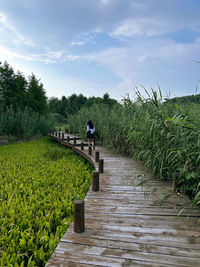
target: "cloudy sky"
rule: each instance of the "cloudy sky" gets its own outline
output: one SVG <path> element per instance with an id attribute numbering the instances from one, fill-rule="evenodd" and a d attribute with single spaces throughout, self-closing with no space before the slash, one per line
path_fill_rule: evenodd
<path id="1" fill-rule="evenodd" d="M 64 95 L 69 96 L 73 93 L 89 96 L 102 96 L 107 91 L 112 98 L 120 100 L 127 94 L 133 97 L 136 86 L 141 91 L 143 86 L 148 90 L 152 88 L 157 89 L 159 84 L 164 96 L 178 96 L 195 94 L 200 76 L 200 65 L 194 61 L 200 61 L 200 0 L 56 0 L 0 0 L 0 61 L 6 61 L 16 70 L 20 70 L 27 77 L 33 72 L 43 83 L 47 96 L 60 98 Z M 197 92 L 200 93 L 200 87 Z"/>

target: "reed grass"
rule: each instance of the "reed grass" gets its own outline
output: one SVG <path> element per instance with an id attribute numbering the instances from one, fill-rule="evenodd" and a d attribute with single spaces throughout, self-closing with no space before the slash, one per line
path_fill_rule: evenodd
<path id="1" fill-rule="evenodd" d="M 200 127 L 200 119 L 198 114 L 200 114 L 200 104 L 194 104 L 180 105 L 171 103 L 163 102 L 161 91 L 158 93 L 152 89 L 151 94 L 147 92 L 148 97 L 144 99 L 138 91 L 137 93 L 137 101 L 133 101 L 127 97 L 123 100 L 123 104 L 110 109 L 104 105 L 94 105 L 87 109 L 82 109 L 75 115 L 69 117 L 68 123 L 72 131 L 81 134 L 83 138 L 85 136 L 87 120 L 91 119 L 95 125 L 96 131 L 96 137 L 109 147 L 117 151 L 127 153 L 135 159 L 144 162 L 150 172 L 154 174 L 160 180 L 172 181 L 173 177 L 176 179 L 179 191 L 186 193 L 193 199 L 195 203 L 200 203 Z"/>
<path id="2" fill-rule="evenodd" d="M 14 136 L 18 138 L 23 138 L 28 139 L 34 136 L 39 135 L 46 135 L 50 129 L 52 129 L 54 125 L 55 121 L 54 117 L 51 114 L 41 115 L 27 108 L 23 111 L 19 109 L 19 110 L 14 111 L 14 109 L 10 108 L 9 108 L 5 110 L 1 110 L 0 115 L 0 134 L 8 135 L 9 136 Z"/>

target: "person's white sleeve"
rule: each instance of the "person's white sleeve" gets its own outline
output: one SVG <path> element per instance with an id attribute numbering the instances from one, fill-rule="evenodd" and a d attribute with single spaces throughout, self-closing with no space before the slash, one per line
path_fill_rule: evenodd
<path id="1" fill-rule="evenodd" d="M 89 129 L 89 125 L 87 125 L 87 131 L 89 131 L 90 127 Z"/>

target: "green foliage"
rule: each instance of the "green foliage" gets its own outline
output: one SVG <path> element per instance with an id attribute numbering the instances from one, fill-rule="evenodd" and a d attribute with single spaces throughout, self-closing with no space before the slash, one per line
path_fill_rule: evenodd
<path id="1" fill-rule="evenodd" d="M 200 112 L 200 105 L 193 103 L 185 105 L 179 105 L 168 102 L 162 102 L 162 95 L 160 91 L 159 94 L 153 90 L 151 95 L 147 92 L 148 98 L 144 99 L 137 91 L 137 101 L 133 102 L 128 98 L 124 98 L 122 107 L 118 105 L 111 109 L 99 105 L 95 105 L 87 109 L 82 109 L 75 115 L 69 117 L 68 122 L 70 129 L 81 134 L 83 136 L 85 135 L 87 120 L 91 119 L 95 126 L 96 132 L 96 136 L 100 138 L 104 144 L 118 151 L 127 153 L 137 160 L 143 161 L 150 171 L 156 175 L 161 180 L 172 180 L 172 177 L 175 176 L 180 190 L 187 193 L 194 198 L 195 202 L 200 202 L 200 179 L 199 181 L 200 173 L 200 119 L 198 115 Z"/>
<path id="2" fill-rule="evenodd" d="M 0 110 L 2 111 L 7 108 L 11 108 L 11 107 L 15 110 L 20 109 L 22 110 L 28 107 L 30 109 L 40 114 L 43 114 L 47 112 L 47 98 L 44 91 L 42 83 L 39 83 L 34 74 L 30 75 L 28 82 L 25 78 L 22 73 L 18 72 L 16 74 L 11 66 L 6 62 L 3 64 L 0 63 Z"/>
<path id="3" fill-rule="evenodd" d="M 64 95 L 60 101 L 59 99 L 54 97 L 50 98 L 48 102 L 49 106 L 49 111 L 53 113 L 59 114 L 63 117 L 68 118 L 68 116 L 75 114 L 82 108 L 88 108 L 95 104 L 103 104 L 111 108 L 112 107 L 118 103 L 116 100 L 110 98 L 108 93 L 104 94 L 103 98 L 99 97 L 92 97 L 88 98 L 84 96 L 81 94 L 79 95 L 73 94 L 67 98 Z M 59 122 L 63 123 L 63 119 L 57 115 L 58 119 L 59 117 Z"/>
<path id="4" fill-rule="evenodd" d="M 51 115 L 47 115 L 48 108 L 47 103 L 47 98 L 44 91 L 43 86 L 36 78 L 34 74 L 30 76 L 28 82 L 25 78 L 22 73 L 18 72 L 16 74 L 11 66 L 6 62 L 3 64 L 0 63 L 0 134 L 12 135 L 18 138 L 29 138 L 36 135 L 47 134 L 47 133 L 51 127 L 52 129 L 55 122 L 55 117 Z"/>
<path id="5" fill-rule="evenodd" d="M 200 104 L 200 94 L 195 94 L 197 95 L 191 95 L 187 96 L 177 97 L 170 99 L 166 99 L 166 102 L 173 103 L 183 104 L 196 103 Z"/>
<path id="6" fill-rule="evenodd" d="M 45 91 L 44 91 L 42 83 L 39 83 L 39 79 L 38 81 L 33 73 L 29 78 L 28 87 L 26 98 L 27 98 L 27 106 L 33 110 L 34 111 L 40 113 L 38 114 L 43 114 L 47 112 L 47 98 L 45 95 Z"/>
<path id="7" fill-rule="evenodd" d="M 0 113 L 0 134 L 12 135 L 18 138 L 23 138 L 28 139 L 34 136 L 39 135 L 45 135 L 47 134 L 49 130 L 53 128 L 55 121 L 55 117 L 50 114 L 46 114 L 42 115 L 38 114 L 40 113 L 34 112 L 30 109 L 26 108 L 23 110 L 18 109 L 14 110 L 12 107 L 6 109 Z"/>
<path id="8" fill-rule="evenodd" d="M 83 199 L 90 186 L 91 178 L 91 166 L 71 151 L 50 142 L 48 138 L 41 140 L 6 146 L 0 146 L 0 162 L 1 166 L 0 181 L 0 203 L 1 207 L 0 212 L 0 266 L 44 266 L 47 261 L 54 250 L 60 239 L 73 219 L 73 200 L 78 199 Z"/>

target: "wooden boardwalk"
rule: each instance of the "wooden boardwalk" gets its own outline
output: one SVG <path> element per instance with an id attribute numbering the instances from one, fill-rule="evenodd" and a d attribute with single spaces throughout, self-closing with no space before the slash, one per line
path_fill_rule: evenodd
<path id="1" fill-rule="evenodd" d="M 173 194 L 164 201 L 161 201 L 165 195 L 172 193 L 171 184 L 154 180 L 146 172 L 144 168 L 137 162 L 126 156 L 113 154 L 102 147 L 97 147 L 96 150 L 100 151 L 100 158 L 104 159 L 104 173 L 100 173 L 100 190 L 97 192 L 92 191 L 92 186 L 85 199 L 85 232 L 81 233 L 73 233 L 73 222 L 66 232 L 45 267 L 84 266 L 192 266 L 196 266 L 200 267 L 200 227 L 198 223 L 200 216 L 199 210 L 192 207 L 187 197 Z M 66 140 L 60 142 L 73 148 L 88 157 L 88 148 L 85 147 L 83 152 L 79 147 L 73 147 L 71 140 L 71 146 Z M 149 185 L 137 186 L 144 178 L 135 179 L 143 174 Z M 94 163 L 94 155 L 89 157 L 98 170 L 98 165 Z M 62 140 L 54 136 L 53 139 Z M 177 214 L 182 211 L 178 217 Z"/>

